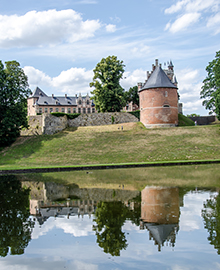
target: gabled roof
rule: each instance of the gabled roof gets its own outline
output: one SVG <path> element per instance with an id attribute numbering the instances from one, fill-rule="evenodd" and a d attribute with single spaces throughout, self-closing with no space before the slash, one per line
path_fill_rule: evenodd
<path id="1" fill-rule="evenodd" d="M 143 90 L 154 88 L 177 88 L 171 81 L 164 71 L 162 69 L 160 66 L 156 66 L 155 70 L 153 72 L 150 77 L 144 85 L 139 91 L 141 92 Z"/>
<path id="2" fill-rule="evenodd" d="M 73 105 L 77 105 L 77 98 L 75 97 L 56 97 L 40 96 L 37 102 L 38 105 L 62 105 L 64 106 L 71 105 L 69 106 Z"/>
<path id="3" fill-rule="evenodd" d="M 36 88 L 30 97 L 33 98 L 34 97 L 38 97 L 42 96 L 43 97 L 47 97 L 47 95 L 38 87 L 36 87 Z"/>

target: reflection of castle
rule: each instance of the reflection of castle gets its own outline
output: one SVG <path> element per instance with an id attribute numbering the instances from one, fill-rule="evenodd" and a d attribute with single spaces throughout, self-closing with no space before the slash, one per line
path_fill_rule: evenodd
<path id="1" fill-rule="evenodd" d="M 61 217 L 66 216 L 68 219 L 70 216 L 74 216 L 78 215 L 78 217 L 82 216 L 82 219 L 84 215 L 89 215 L 91 218 L 91 214 L 95 212 L 94 211 L 96 206 L 96 201 L 88 200 L 70 200 L 69 197 L 66 201 L 61 203 L 57 202 L 47 202 L 35 200 L 30 200 L 30 214 L 35 215 L 40 225 L 41 225 L 50 217 Z"/>
<path id="2" fill-rule="evenodd" d="M 153 238 L 155 241 L 155 245 L 158 245 L 158 251 L 160 251 L 165 242 L 170 243 L 171 247 L 175 245 L 176 234 L 177 234 L 179 227 L 178 225 L 179 221 L 179 192 L 178 188 L 172 187 L 146 187 L 142 192 L 141 217 L 140 228 L 143 229 L 145 228 L 149 230 L 150 241 Z"/>

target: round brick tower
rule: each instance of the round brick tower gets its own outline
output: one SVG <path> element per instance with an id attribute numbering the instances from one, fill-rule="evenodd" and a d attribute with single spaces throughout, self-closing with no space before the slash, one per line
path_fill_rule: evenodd
<path id="1" fill-rule="evenodd" d="M 158 60 L 156 60 L 156 64 L 153 65 L 153 69 L 151 73 L 147 72 L 147 79 L 144 84 L 140 83 L 138 84 L 140 103 L 140 120 L 146 127 L 150 127 L 165 126 L 163 127 L 176 126 L 178 123 L 178 101 L 177 84 L 176 79 L 173 72 L 173 66 L 171 60 L 166 73 L 161 67 L 161 65 L 158 65 Z"/>

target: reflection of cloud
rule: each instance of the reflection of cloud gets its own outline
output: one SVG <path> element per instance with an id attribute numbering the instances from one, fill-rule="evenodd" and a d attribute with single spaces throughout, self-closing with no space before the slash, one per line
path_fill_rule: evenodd
<path id="1" fill-rule="evenodd" d="M 3 263 L 1 260 L 0 264 L 1 270 L 30 270 L 28 269 L 37 270 L 46 270 L 50 269 L 57 270 L 68 268 L 66 269 L 83 270 L 98 270 L 98 266 L 95 264 L 89 263 L 83 262 L 85 261 L 76 260 L 66 261 L 66 260 L 56 256 L 51 257 L 45 256 L 41 258 L 32 258 L 26 257 L 23 261 L 20 257 L 16 256 L 13 260 L 13 264 L 11 264 L 10 259 L 9 261 L 7 257 Z"/>
<path id="2" fill-rule="evenodd" d="M 40 227 L 36 224 L 33 230 L 32 237 L 32 239 L 37 239 L 41 236 L 44 235 L 50 231 L 54 228 L 58 228 L 62 229 L 65 233 L 70 234 L 76 237 L 85 236 L 92 235 L 90 234 L 95 234 L 92 229 L 92 217 L 90 220 L 88 216 L 84 216 L 84 218 L 78 218 L 78 216 L 77 216 L 72 217 L 71 215 L 69 219 L 65 218 L 67 217 L 61 218 L 56 218 L 51 217 Z"/>
<path id="3" fill-rule="evenodd" d="M 184 196 L 184 206 L 181 210 L 180 221 L 180 231 L 192 231 L 200 229 L 202 229 L 204 225 L 201 219 L 201 209 L 203 209 L 203 202 L 210 198 L 208 193 L 202 193 L 196 194 L 196 196 L 192 193 L 188 193 L 188 194 Z"/>

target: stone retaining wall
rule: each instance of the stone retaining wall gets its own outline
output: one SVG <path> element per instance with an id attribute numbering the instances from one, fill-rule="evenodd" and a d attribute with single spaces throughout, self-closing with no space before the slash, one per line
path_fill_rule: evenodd
<path id="1" fill-rule="evenodd" d="M 51 135 L 63 130 L 68 126 L 72 127 L 87 126 L 94 126 L 107 125 L 124 123 L 131 122 L 137 122 L 140 120 L 131 114 L 127 113 L 114 112 L 116 113 L 103 113 L 81 114 L 77 118 L 73 119 L 67 119 L 67 116 L 65 115 L 61 117 L 57 117 L 51 114 L 45 114 L 34 116 L 29 116 L 29 129 L 22 130 L 21 135 L 39 135 L 44 134 Z"/>
<path id="2" fill-rule="evenodd" d="M 130 122 L 137 122 L 139 121 L 136 117 L 129 113 L 125 113 L 116 112 L 112 113 L 100 113 L 86 114 L 82 114 L 76 118 L 74 119 L 70 119 L 68 120 L 68 124 L 70 127 L 87 126 L 96 126 L 105 125 L 118 124 Z"/>

